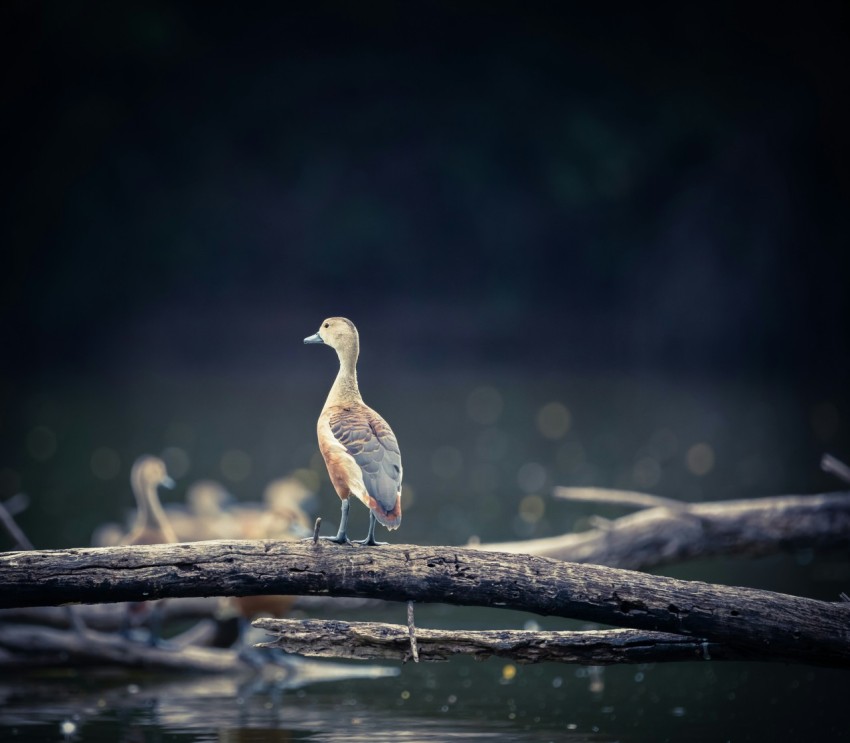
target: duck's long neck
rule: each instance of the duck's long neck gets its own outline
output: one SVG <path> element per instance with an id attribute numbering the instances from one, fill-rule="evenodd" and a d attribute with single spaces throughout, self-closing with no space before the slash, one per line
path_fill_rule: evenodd
<path id="1" fill-rule="evenodd" d="M 357 349 L 347 352 L 343 350 L 338 352 L 340 363 L 339 371 L 325 403 L 325 408 L 355 402 L 362 402 L 358 384 L 356 369 Z"/>
<path id="2" fill-rule="evenodd" d="M 163 536 L 164 541 L 168 543 L 174 543 L 179 542 L 170 521 L 165 513 L 160 501 L 157 490 L 157 484 L 150 482 L 148 494 L 148 509 L 153 522 L 159 529 Z"/>
<path id="3" fill-rule="evenodd" d="M 133 534 L 144 532 L 149 527 L 157 529 L 161 532 L 164 541 L 170 543 L 176 543 L 178 540 L 171 524 L 161 505 L 158 495 L 156 483 L 145 480 L 142 476 L 137 475 L 132 484 L 138 507 L 134 525 L 132 530 Z"/>

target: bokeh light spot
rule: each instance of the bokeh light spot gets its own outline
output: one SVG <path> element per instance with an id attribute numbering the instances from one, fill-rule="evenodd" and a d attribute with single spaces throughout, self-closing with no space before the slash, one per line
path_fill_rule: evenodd
<path id="1" fill-rule="evenodd" d="M 56 435 L 52 430 L 45 426 L 35 426 L 28 434 L 26 440 L 28 450 L 32 458 L 38 461 L 45 461 L 51 458 L 55 453 L 57 449 L 57 440 Z"/>
<path id="2" fill-rule="evenodd" d="M 233 449 L 225 452 L 220 461 L 220 469 L 224 477 L 233 482 L 240 482 L 245 480 L 250 476 L 252 469 L 252 463 L 248 454 L 241 450 Z"/>
<path id="3" fill-rule="evenodd" d="M 502 680 L 507 682 L 512 680 L 516 677 L 517 673 L 517 669 L 515 665 L 511 664 L 507 664 L 502 667 L 501 676 Z"/>
<path id="4" fill-rule="evenodd" d="M 543 516 L 545 512 L 545 503 L 540 495 L 526 495 L 520 502 L 519 507 L 519 515 L 522 520 L 530 524 L 538 522 Z"/>
<path id="5" fill-rule="evenodd" d="M 703 476 L 707 474 L 714 468 L 715 460 L 715 454 L 713 449 L 709 444 L 702 442 L 694 445 L 689 448 L 686 454 L 686 465 L 690 472 L 698 476 Z"/>
<path id="6" fill-rule="evenodd" d="M 522 490 L 528 493 L 541 490 L 545 486 L 547 478 L 546 469 L 541 465 L 535 462 L 529 462 L 522 465 L 519 469 L 517 475 L 517 480 L 518 484 Z"/>
<path id="7" fill-rule="evenodd" d="M 120 457 L 114 449 L 107 447 L 100 447 L 94 450 L 90 458 L 90 467 L 93 474 L 96 478 L 106 481 L 113 479 L 120 473 L 121 467 L 121 462 Z"/>
<path id="8" fill-rule="evenodd" d="M 503 402 L 502 397 L 498 390 L 490 386 L 483 386 L 475 389 L 469 394 L 466 406 L 468 414 L 471 420 L 482 425 L 492 425 L 500 418 L 503 408 Z"/>
<path id="9" fill-rule="evenodd" d="M 571 423 L 571 416 L 570 412 L 566 406 L 559 402 L 550 402 L 540 408 L 537 414 L 536 419 L 537 426 L 541 434 L 546 438 L 555 440 L 563 437 L 569 430 Z"/>

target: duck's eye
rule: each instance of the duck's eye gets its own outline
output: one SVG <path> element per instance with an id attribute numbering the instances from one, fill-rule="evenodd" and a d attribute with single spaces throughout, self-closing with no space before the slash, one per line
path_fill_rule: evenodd
<path id="1" fill-rule="evenodd" d="M 324 325 L 324 328 L 329 328 L 329 323 L 326 322 Z"/>

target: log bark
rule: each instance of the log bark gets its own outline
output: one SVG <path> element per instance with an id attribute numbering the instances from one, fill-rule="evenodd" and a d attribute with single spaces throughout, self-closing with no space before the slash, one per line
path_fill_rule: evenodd
<path id="1" fill-rule="evenodd" d="M 778 655 L 802 662 L 850 666 L 850 606 L 758 590 L 686 581 L 595 565 L 580 565 L 527 555 L 481 551 L 451 547 L 387 546 L 379 548 L 267 541 L 224 541 L 169 545 L 136 546 L 5 553 L 0 556 L 0 607 L 51 605 L 72 602 L 132 601 L 187 596 L 275 594 L 357 596 L 399 601 L 433 602 L 506 608 L 620 626 L 686 635 L 765 657 Z"/>
<path id="2" fill-rule="evenodd" d="M 847 546 L 850 541 L 850 492 L 838 492 L 819 495 L 799 496 L 795 495 L 691 504 L 675 501 L 659 508 L 657 496 L 647 496 L 651 501 L 622 497 L 621 491 L 608 491 L 601 489 L 579 489 L 583 496 L 570 499 L 645 507 L 656 501 L 656 506 L 608 522 L 604 528 L 543 539 L 475 545 L 478 550 L 532 554 L 568 561 L 634 569 L 646 569 L 666 564 L 721 555 L 741 555 L 756 556 L 811 547 L 830 549 Z"/>
<path id="3" fill-rule="evenodd" d="M 444 661 L 455 655 L 470 655 L 480 660 L 498 656 L 521 663 L 560 662 L 590 665 L 630 664 L 654 662 L 716 660 L 751 660 L 754 656 L 750 653 L 699 639 L 676 634 L 627 629 L 572 631 L 529 631 L 521 630 L 463 631 L 425 629 L 417 628 L 415 634 L 419 659 L 425 661 Z M 330 620 L 302 620 L 261 618 L 254 621 L 254 626 L 273 634 L 276 638 L 257 647 L 279 648 L 287 652 L 316 657 L 411 660 L 411 645 L 408 627 L 374 622 L 349 622 Z M 787 660 L 775 656 L 772 660 Z"/>

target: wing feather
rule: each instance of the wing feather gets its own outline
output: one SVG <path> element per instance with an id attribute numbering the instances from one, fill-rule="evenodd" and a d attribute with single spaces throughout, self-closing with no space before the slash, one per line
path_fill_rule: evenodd
<path id="1" fill-rule="evenodd" d="M 339 407 L 331 413 L 328 420 L 329 426 L 336 440 L 340 442 L 362 471 L 364 484 L 369 495 L 388 513 L 394 510 L 400 493 L 403 473 L 400 452 L 397 440 L 389 425 L 374 411 L 364 405 Z"/>

